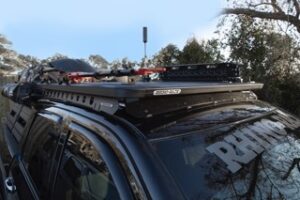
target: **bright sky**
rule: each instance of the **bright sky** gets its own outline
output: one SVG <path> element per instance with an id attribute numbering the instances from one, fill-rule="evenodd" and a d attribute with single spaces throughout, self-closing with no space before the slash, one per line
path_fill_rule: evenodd
<path id="1" fill-rule="evenodd" d="M 5 35 L 9 40 L 13 42 L 13 49 L 21 53 L 35 56 L 39 58 L 45 58 L 54 54 L 59 53 L 78 58 L 86 58 L 91 54 L 97 54 L 101 55 L 109 61 L 116 59 L 126 57 L 132 60 L 139 60 L 143 57 L 142 26 L 148 26 L 148 58 L 157 52 L 168 43 L 172 43 L 177 45 L 181 48 L 187 39 L 194 36 L 207 38 L 211 36 L 217 22 L 217 16 L 220 11 L 223 4 L 223 0 L 208 0 L 204 1 L 196 0 L 117 0 L 50 0 L 46 1 L 42 0 L 28 0 L 24 1 L 16 0 L 0 0 L 1 9 L 0 16 L 0 33 Z"/>

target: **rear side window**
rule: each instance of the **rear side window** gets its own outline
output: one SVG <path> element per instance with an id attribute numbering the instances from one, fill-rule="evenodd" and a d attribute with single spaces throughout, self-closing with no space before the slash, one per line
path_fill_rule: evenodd
<path id="1" fill-rule="evenodd" d="M 26 163 L 27 169 L 35 185 L 38 190 L 39 194 L 42 199 L 46 199 L 48 195 L 49 190 L 50 186 L 51 173 L 52 165 L 59 137 L 59 133 L 52 122 L 42 117 L 38 116 L 33 126 L 30 131 L 29 135 L 27 137 L 27 141 L 25 146 L 24 157 L 24 162 Z"/>
<path id="2" fill-rule="evenodd" d="M 165 137 L 175 137 L 173 136 L 184 134 L 198 130 L 213 128 L 220 126 L 222 126 L 239 121 L 260 115 L 271 111 L 275 107 L 272 107 L 267 104 L 261 103 L 255 105 L 239 105 L 224 107 L 219 108 L 202 112 L 197 112 L 193 114 L 188 114 L 184 117 L 180 116 L 180 117 L 174 119 L 166 124 L 162 124 L 161 126 L 151 130 L 146 133 L 149 138 L 153 139 L 157 138 L 158 139 Z"/>
<path id="3" fill-rule="evenodd" d="M 226 106 L 221 113 L 218 109 L 206 113 L 197 115 L 198 122 L 198 129 L 195 123 L 191 129 L 182 125 L 194 120 L 188 118 L 168 127 L 162 128 L 158 131 L 162 132 L 171 130 L 163 135 L 163 137 L 150 139 L 153 149 L 158 155 L 175 180 L 189 199 L 300 199 L 300 195 L 298 191 L 300 190 L 300 133 L 300 120 L 278 109 L 261 108 L 249 105 L 244 116 L 240 118 L 239 112 L 235 112 L 238 107 L 237 105 L 234 109 Z M 213 116 L 220 121 L 214 121 L 214 126 L 206 125 L 205 122 L 210 122 Z M 234 120 L 227 121 L 228 117 L 220 116 L 223 112 L 228 116 L 236 116 Z M 174 135 L 169 135 L 172 129 Z M 242 105 L 240 111 L 245 109 Z M 182 127 L 179 129 L 174 127 Z"/>
<path id="4" fill-rule="evenodd" d="M 54 193 L 54 199 L 119 199 L 119 195 L 110 173 L 106 165 L 103 161 L 100 155 L 96 150 L 92 143 L 86 138 L 82 135 L 75 133 L 71 132 L 68 139 L 62 158 L 61 165 L 59 170 Z"/>
<path id="5" fill-rule="evenodd" d="M 28 183 L 27 183 L 23 173 L 21 171 L 18 165 L 14 164 L 13 165 L 11 169 L 11 172 L 13 177 L 14 183 L 16 187 L 16 190 L 20 199 L 25 199 L 23 200 L 30 199 L 34 199 L 34 198 L 30 189 L 28 186 Z"/>

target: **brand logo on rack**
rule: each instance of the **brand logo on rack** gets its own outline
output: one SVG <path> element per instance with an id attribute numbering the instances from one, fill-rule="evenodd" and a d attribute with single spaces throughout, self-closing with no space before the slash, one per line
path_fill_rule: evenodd
<path id="1" fill-rule="evenodd" d="M 157 90 L 153 91 L 153 95 L 155 96 L 166 95 L 174 95 L 179 94 L 181 93 L 181 89 L 168 89 L 164 90 Z"/>

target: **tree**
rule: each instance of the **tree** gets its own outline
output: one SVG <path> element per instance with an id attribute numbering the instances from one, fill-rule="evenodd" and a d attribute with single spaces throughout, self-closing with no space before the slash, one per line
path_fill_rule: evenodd
<path id="1" fill-rule="evenodd" d="M 40 61 L 41 66 L 42 65 L 46 65 L 50 62 L 57 60 L 64 59 L 68 58 L 69 57 L 60 53 L 55 53 L 55 54 L 47 58 Z"/>
<path id="2" fill-rule="evenodd" d="M 122 64 L 120 60 L 118 59 L 114 60 L 110 63 L 110 66 L 111 70 L 118 70 L 122 68 Z"/>
<path id="3" fill-rule="evenodd" d="M 209 62 L 220 62 L 224 61 L 224 56 L 221 52 L 221 45 L 219 40 L 217 39 L 209 39 L 211 40 L 203 41 L 202 40 L 202 44 L 204 47 L 205 53 L 206 51 L 210 58 Z"/>
<path id="4" fill-rule="evenodd" d="M 299 34 L 300 32 L 300 4 L 299 0 L 279 0 L 281 1 L 273 0 L 248 0 L 244 1 L 236 0 L 228 0 L 230 6 L 222 11 L 225 14 L 246 15 L 253 18 L 257 18 L 269 20 L 277 20 L 282 21 L 294 26 Z"/>
<path id="5" fill-rule="evenodd" d="M 107 60 L 101 56 L 99 55 L 90 55 L 88 59 L 88 60 L 91 64 L 93 66 L 96 68 L 101 69 L 107 69 L 109 64 Z"/>
<path id="6" fill-rule="evenodd" d="M 12 43 L 3 35 L 0 34 L 0 71 L 1 69 L 3 74 L 3 72 L 8 73 L 10 73 L 14 71 L 19 71 L 23 69 L 23 68 L 30 67 L 34 65 L 38 64 L 39 61 L 35 57 L 19 54 L 13 50 L 11 48 Z"/>
<path id="7" fill-rule="evenodd" d="M 231 19 L 229 28 L 227 22 L 225 38 L 222 42 L 224 47 L 229 51 L 229 60 L 235 62 L 242 64 L 242 76 L 245 81 L 253 80 L 264 83 L 264 89 L 257 93 L 261 99 L 269 101 L 295 113 L 300 114 L 300 107 L 297 99 L 300 99 L 299 71 L 300 67 L 300 58 L 299 47 L 296 40 L 285 33 L 276 31 L 273 28 L 272 23 L 263 24 L 257 23 L 257 20 L 248 16 L 238 16 L 237 18 Z M 287 104 L 287 99 L 289 100 Z"/>
<path id="8" fill-rule="evenodd" d="M 152 60 L 153 60 L 154 65 L 159 66 L 167 66 L 177 64 L 179 63 L 179 59 L 181 52 L 176 45 L 172 44 L 168 44 L 167 46 L 163 48 L 155 55 L 154 56 Z"/>
<path id="9" fill-rule="evenodd" d="M 132 69 L 133 65 L 132 67 L 132 61 L 131 63 L 127 57 L 124 57 L 121 61 L 122 70 L 123 69 Z"/>
<path id="10" fill-rule="evenodd" d="M 180 58 L 180 62 L 182 63 L 189 64 L 205 62 L 208 60 L 207 57 L 206 53 L 204 51 L 203 47 L 200 45 L 196 39 L 197 38 L 190 38 L 192 39 L 188 40 L 182 51 Z"/>
<path id="11" fill-rule="evenodd" d="M 46 59 L 42 60 L 42 62 L 49 62 L 61 59 L 65 59 L 69 57 L 60 53 L 55 53 L 54 55 L 49 57 Z"/>
<path id="12" fill-rule="evenodd" d="M 184 63 L 188 64 L 195 63 L 208 63 L 219 62 L 223 60 L 223 57 L 221 53 L 219 48 L 219 44 L 218 40 L 215 39 L 206 41 L 201 41 L 200 43 L 195 39 L 197 38 L 191 38 L 191 39 L 187 41 L 186 45 L 184 47 L 180 56 L 180 63 Z"/>
<path id="13" fill-rule="evenodd" d="M 6 53 L 10 48 L 12 43 L 7 39 L 4 35 L 0 34 L 0 55 Z"/>
<path id="14" fill-rule="evenodd" d="M 38 60 L 36 57 L 35 57 L 28 55 L 19 54 L 18 56 L 18 60 L 19 58 L 24 64 L 24 66 L 29 67 L 36 66 L 40 64 L 39 58 Z"/>

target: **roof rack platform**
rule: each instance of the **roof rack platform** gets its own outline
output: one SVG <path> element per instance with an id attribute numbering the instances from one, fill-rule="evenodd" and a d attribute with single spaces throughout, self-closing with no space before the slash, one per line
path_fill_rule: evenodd
<path id="1" fill-rule="evenodd" d="M 58 101 L 62 101 L 72 105 L 76 105 L 94 110 L 100 112 L 104 112 L 112 115 L 120 111 L 136 118 L 146 118 L 186 108 L 190 109 L 195 106 L 205 106 L 222 104 L 236 102 L 245 102 L 257 100 L 257 97 L 249 90 L 261 89 L 264 84 L 252 83 L 201 83 L 197 82 L 193 83 L 179 82 L 137 82 L 134 84 L 124 84 L 116 82 L 103 83 L 62 85 L 41 85 L 44 92 L 43 98 Z M 162 109 L 161 105 L 164 105 Z"/>
<path id="2" fill-rule="evenodd" d="M 64 102 L 68 104 L 91 109 L 98 112 L 104 112 L 112 115 L 121 112 L 136 118 L 148 118 L 153 116 L 184 109 L 190 109 L 194 107 L 225 104 L 235 102 L 246 102 L 258 100 L 256 96 L 251 90 L 261 89 L 264 84 L 256 83 L 226 83 L 220 82 L 216 83 L 208 82 L 158 82 L 137 82 L 133 84 L 125 84 L 118 82 L 106 82 L 82 84 L 61 85 L 57 84 L 37 84 L 33 83 L 15 84 L 7 85 L 2 92 L 4 96 L 8 97 L 14 101 L 25 104 L 31 105 L 36 101 L 40 101 L 49 100 L 59 102 Z"/>
<path id="3" fill-rule="evenodd" d="M 233 83 L 219 82 L 215 83 L 209 82 L 162 82 L 159 81 L 155 82 L 137 82 L 134 84 L 126 84 L 118 82 L 110 82 L 92 83 L 82 84 L 62 85 L 54 84 L 44 85 L 40 85 L 46 93 L 49 92 L 60 92 L 73 93 L 85 95 L 98 96 L 118 99 L 123 98 L 143 98 L 159 96 L 180 95 L 198 94 L 211 93 L 226 92 L 243 91 L 261 89 L 263 86 L 263 84 L 257 83 Z"/>

